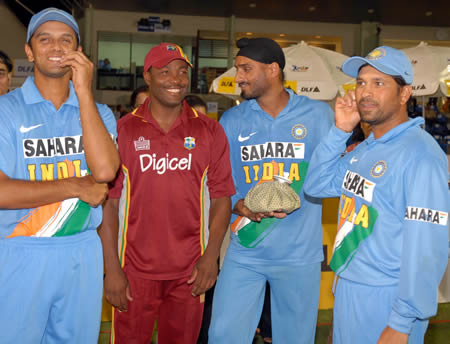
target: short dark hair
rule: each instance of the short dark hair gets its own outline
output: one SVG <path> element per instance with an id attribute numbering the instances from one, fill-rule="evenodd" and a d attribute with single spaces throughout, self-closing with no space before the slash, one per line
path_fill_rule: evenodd
<path id="1" fill-rule="evenodd" d="M 398 86 L 402 87 L 407 85 L 407 84 L 403 78 L 404 77 L 398 76 L 393 76 L 394 81 L 396 82 Z"/>
<path id="2" fill-rule="evenodd" d="M 130 100 L 130 104 L 133 109 L 135 108 L 137 95 L 140 93 L 147 92 L 149 91 L 149 87 L 146 85 L 142 86 L 141 86 L 135 89 L 131 95 Z"/>
<path id="3" fill-rule="evenodd" d="M 12 61 L 8 55 L 4 52 L 0 50 L 0 63 L 5 64 L 8 70 L 8 73 L 11 73 L 13 68 L 13 64 Z"/>
<path id="4" fill-rule="evenodd" d="M 394 81 L 395 81 L 398 86 L 398 92 L 400 95 L 401 90 L 403 87 L 408 85 L 404 79 L 400 76 L 393 76 Z M 411 99 L 412 95 L 413 94 L 411 94 L 407 101 L 407 102 Z"/>
<path id="5" fill-rule="evenodd" d="M 194 95 L 187 95 L 184 99 L 187 103 L 188 105 L 192 107 L 198 106 L 202 106 L 206 108 L 207 108 L 207 106 L 205 102 L 198 96 Z"/>

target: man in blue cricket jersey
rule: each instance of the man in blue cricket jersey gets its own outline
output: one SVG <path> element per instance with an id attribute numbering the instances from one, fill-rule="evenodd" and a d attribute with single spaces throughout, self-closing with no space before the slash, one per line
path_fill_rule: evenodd
<path id="1" fill-rule="evenodd" d="M 448 213 L 447 158 L 433 138 L 422 128 L 423 118 L 408 119 L 406 104 L 412 93 L 413 69 L 409 60 L 403 52 L 384 45 L 374 50 L 366 57 L 352 57 L 342 65 L 344 73 L 357 78 L 355 91 L 336 101 L 335 114 L 336 124 L 314 152 L 310 167 L 316 172 L 307 176 L 304 192 L 315 197 L 333 197 L 340 195 L 338 230 L 330 266 L 339 277 L 335 294 L 333 337 L 333 343 L 375 343 L 382 344 L 423 343 L 428 320 L 437 311 L 437 289 L 445 269 L 448 257 Z M 341 158 L 347 140 L 360 120 L 371 125 L 371 135 L 352 151 Z"/>
<path id="2" fill-rule="evenodd" d="M 107 183 L 114 178 L 119 165 L 119 157 L 113 138 L 117 135 L 114 116 L 107 106 L 94 103 L 91 89 L 93 65 L 82 52 L 78 25 L 70 14 L 55 8 L 48 8 L 34 15 L 29 23 L 25 51 L 29 61 L 34 63 L 34 77 L 28 77 L 23 86 L 0 97 L 0 297 L 1 301 L 0 330 L 2 343 L 97 343 L 100 324 L 103 272 L 102 249 L 96 230 L 102 219 L 101 205 L 107 194 Z"/>
<path id="3" fill-rule="evenodd" d="M 266 281 L 271 285 L 272 336 L 274 343 L 302 343 L 309 344 L 314 342 L 319 297 L 321 265 L 323 259 L 321 213 L 321 201 L 303 194 L 303 186 L 312 152 L 331 127 L 332 112 L 328 104 L 297 95 L 291 90 L 285 88 L 283 70 L 286 64 L 284 53 L 275 41 L 266 38 L 244 39 L 236 42 L 239 49 L 235 63 L 237 71 L 236 78 L 246 102 L 225 112 L 220 121 L 228 138 L 233 177 L 237 193 L 232 198 L 233 209 L 231 242 L 215 290 L 212 319 L 209 335 L 210 343 L 251 343 L 258 323 L 263 305 Z M 244 199 L 250 189 L 259 183 L 273 180 L 274 176 L 286 177 L 292 181 L 291 186 L 301 199 L 301 207 L 289 214 L 281 212 L 253 213 L 244 204 Z"/>

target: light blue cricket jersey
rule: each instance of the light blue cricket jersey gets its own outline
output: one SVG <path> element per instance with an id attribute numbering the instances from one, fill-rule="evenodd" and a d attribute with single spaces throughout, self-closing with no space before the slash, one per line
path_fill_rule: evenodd
<path id="1" fill-rule="evenodd" d="M 352 151 L 342 158 L 339 154 L 345 150 L 345 143 L 350 135 L 334 127 L 330 131 L 328 136 L 315 151 L 309 167 L 316 172 L 308 177 L 304 187 L 305 192 L 316 197 L 330 197 L 341 196 L 338 220 L 338 231 L 330 266 L 342 278 L 371 286 L 399 285 L 399 294 L 394 304 L 389 323 L 394 328 L 408 332 L 412 322 L 417 318 L 423 319 L 436 314 L 437 289 L 448 260 L 448 231 L 447 227 L 448 213 L 447 158 L 433 138 L 419 126 L 424 122 L 421 117 L 400 124 L 376 140 L 372 134 Z"/>
<path id="2" fill-rule="evenodd" d="M 66 102 L 57 111 L 50 101 L 43 99 L 39 91 L 35 85 L 33 77 L 28 77 L 22 87 L 0 97 L 0 170 L 12 179 L 36 181 L 47 181 L 77 176 L 82 176 L 88 173 L 84 152 L 78 100 L 72 84 L 70 82 L 70 95 Z M 33 209 L 0 210 L 0 238 L 4 238 L 10 235 L 14 231 L 13 235 L 38 236 L 46 237 L 68 235 L 83 231 L 96 229 L 101 222 L 102 216 L 102 207 L 93 208 L 78 199 L 70 199 L 62 202 Z M 116 122 L 111 110 L 105 105 L 96 104 L 98 111 L 108 131 L 113 137 L 117 137 Z"/>
<path id="3" fill-rule="evenodd" d="M 288 89 L 289 95 L 288 104 L 275 119 L 262 110 L 255 100 L 249 100 L 225 112 L 220 120 L 229 141 L 233 177 L 237 193 L 232 198 L 232 206 L 240 199 L 244 199 L 249 190 L 259 182 L 270 181 L 275 174 L 288 176 L 293 182 L 292 186 L 300 196 L 302 206 L 283 219 L 265 218 L 260 223 L 252 222 L 246 218 L 232 216 L 232 240 L 227 254 L 235 260 L 251 264 L 293 264 L 300 265 L 323 261 L 321 214 L 321 200 L 305 197 L 302 188 L 312 153 L 319 142 L 327 133 L 332 124 L 333 112 L 326 103 L 296 95 Z"/>

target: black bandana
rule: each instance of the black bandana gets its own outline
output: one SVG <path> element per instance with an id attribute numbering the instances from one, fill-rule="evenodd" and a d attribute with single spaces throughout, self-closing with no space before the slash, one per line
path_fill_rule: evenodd
<path id="1" fill-rule="evenodd" d="M 238 51 L 237 56 L 243 56 L 262 63 L 266 64 L 270 64 L 274 62 L 278 63 L 282 71 L 285 66 L 285 57 L 283 52 L 280 46 L 276 42 L 271 39 L 267 38 L 242 38 L 236 42 L 238 48 L 240 48 L 239 53 Z"/>

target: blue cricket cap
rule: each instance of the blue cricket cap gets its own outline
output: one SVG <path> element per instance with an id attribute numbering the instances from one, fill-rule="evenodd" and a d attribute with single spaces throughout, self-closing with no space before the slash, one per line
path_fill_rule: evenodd
<path id="1" fill-rule="evenodd" d="M 381 46 L 370 52 L 365 58 L 357 56 L 351 57 L 344 62 L 342 66 L 342 71 L 346 74 L 353 77 L 357 77 L 360 69 L 363 65 L 368 64 L 382 73 L 392 76 L 399 76 L 404 80 L 406 84 L 412 84 L 413 80 L 413 68 L 408 57 L 402 51 L 386 46 Z"/>
<path id="2" fill-rule="evenodd" d="M 36 30 L 43 24 L 49 21 L 56 21 L 61 22 L 67 25 L 73 29 L 77 37 L 79 44 L 80 40 L 79 28 L 77 23 L 72 15 L 62 10 L 51 7 L 43 10 L 33 15 L 29 23 L 27 31 L 27 43 L 28 43 Z"/>

